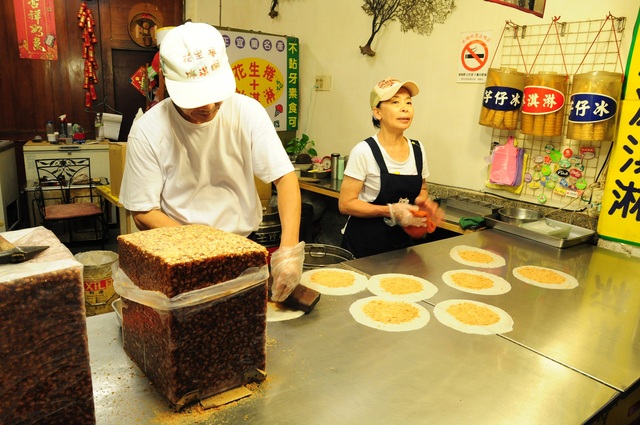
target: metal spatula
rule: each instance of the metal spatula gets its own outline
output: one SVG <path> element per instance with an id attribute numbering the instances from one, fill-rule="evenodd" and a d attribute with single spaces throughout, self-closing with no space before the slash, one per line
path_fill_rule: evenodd
<path id="1" fill-rule="evenodd" d="M 13 263 L 20 263 L 31 259 L 41 252 L 47 249 L 49 246 L 26 246 L 18 247 L 6 240 L 4 237 L 0 236 L 0 264 Z"/>

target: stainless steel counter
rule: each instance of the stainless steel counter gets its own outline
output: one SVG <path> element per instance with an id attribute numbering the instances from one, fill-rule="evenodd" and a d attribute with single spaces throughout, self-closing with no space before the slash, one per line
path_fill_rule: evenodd
<path id="1" fill-rule="evenodd" d="M 424 328 L 409 332 L 392 333 L 375 330 L 355 323 L 347 309 L 354 300 L 371 294 L 364 292 L 350 297 L 324 296 L 311 314 L 292 321 L 269 323 L 267 329 L 267 379 L 254 394 L 217 411 L 174 413 L 150 383 L 123 351 L 118 323 L 113 313 L 87 318 L 97 424 L 145 423 L 270 424 L 386 424 L 576 424 L 584 422 L 619 394 L 614 389 L 502 337 L 463 334 L 440 324 L 433 315 L 430 304 L 424 304 L 431 314 L 431 320 Z M 411 269 L 425 271 L 425 265 Z M 385 259 L 380 267 L 390 267 Z"/>
<path id="2" fill-rule="evenodd" d="M 588 244 L 563 249 L 559 249 L 495 230 L 487 230 L 417 246 L 410 249 L 351 261 L 344 264 L 368 274 L 389 273 L 408 273 L 427 279 L 439 288 L 438 293 L 426 302 L 433 305 L 449 298 L 463 298 L 483 301 L 507 311 L 514 318 L 514 330 L 500 337 L 519 344 L 578 371 L 620 391 L 626 391 L 640 380 L 640 333 L 637 328 L 640 321 L 640 260 Z M 449 250 L 456 245 L 466 245 L 488 249 L 504 257 L 507 263 L 505 267 L 490 270 L 511 283 L 512 290 L 506 294 L 495 296 L 474 295 L 458 291 L 444 284 L 441 277 L 446 270 L 470 268 L 457 263 L 449 257 Z M 517 280 L 512 273 L 513 268 L 526 265 L 535 265 L 557 269 L 578 278 L 579 286 L 571 290 L 555 290 L 536 287 Z"/>
<path id="3" fill-rule="evenodd" d="M 339 198 L 340 188 L 341 188 L 342 180 L 334 180 L 330 178 L 326 178 L 324 179 L 317 179 L 317 181 L 313 182 L 303 180 L 299 180 L 299 184 L 301 189 L 317 193 L 331 197 L 335 198 Z"/>

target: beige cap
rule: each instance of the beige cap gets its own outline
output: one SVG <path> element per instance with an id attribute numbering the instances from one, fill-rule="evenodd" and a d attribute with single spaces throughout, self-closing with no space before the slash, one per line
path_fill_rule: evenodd
<path id="1" fill-rule="evenodd" d="M 172 100 L 176 105 L 182 108 L 194 108 L 222 101 L 232 96 L 236 90 L 236 81 L 227 57 L 225 42 L 219 31 L 210 24 L 187 22 L 168 31 L 160 46 L 160 63 L 166 86 Z"/>
<path id="2" fill-rule="evenodd" d="M 402 82 L 394 78 L 387 78 L 377 83 L 371 92 L 370 99 L 370 104 L 372 109 L 377 107 L 377 106 L 381 101 L 385 101 L 390 99 L 398 92 L 400 88 L 405 87 L 409 92 L 412 97 L 419 93 L 419 89 L 416 83 L 408 80 L 404 82 Z"/>

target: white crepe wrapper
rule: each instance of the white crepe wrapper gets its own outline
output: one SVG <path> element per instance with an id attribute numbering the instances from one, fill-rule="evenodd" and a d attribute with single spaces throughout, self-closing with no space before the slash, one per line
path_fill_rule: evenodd
<path id="1" fill-rule="evenodd" d="M 561 271 L 545 267 L 535 266 L 521 266 L 512 270 L 513 275 L 519 280 L 528 284 L 547 289 L 554 289 L 565 290 L 572 289 L 578 286 L 579 283 L 575 277 Z M 526 268 L 530 268 L 537 269 L 541 271 L 548 271 L 564 277 L 565 281 L 559 284 L 542 282 L 523 276 L 520 271 Z"/>
<path id="2" fill-rule="evenodd" d="M 498 268 L 506 265 L 505 259 L 501 256 L 489 250 L 465 245 L 459 245 L 453 247 L 450 251 L 450 257 L 457 262 L 471 267 L 490 268 Z M 489 256 L 493 259 L 490 263 L 485 263 L 466 260 L 460 256 L 460 253 L 466 251 L 470 251 Z"/>
<path id="3" fill-rule="evenodd" d="M 460 269 L 456 270 L 451 270 L 443 273 L 442 278 L 443 282 L 454 289 L 469 293 L 485 295 L 500 295 L 508 292 L 511 290 L 511 286 L 509 282 L 503 278 L 490 273 L 476 270 Z M 493 286 L 489 288 L 483 288 L 477 289 L 465 287 L 457 284 L 452 276 L 458 273 L 467 274 L 488 278 L 492 281 Z"/>
<path id="4" fill-rule="evenodd" d="M 326 267 L 324 268 L 314 269 L 303 272 L 300 283 L 325 295 L 334 295 L 339 296 L 356 294 L 365 290 L 366 289 L 369 278 L 363 274 L 344 269 L 336 268 L 330 268 Z M 351 286 L 341 287 L 332 287 L 320 284 L 312 281 L 313 274 L 324 271 L 337 272 L 348 274 L 354 276 L 354 281 Z"/>
<path id="5" fill-rule="evenodd" d="M 403 332 L 417 330 L 422 328 L 427 325 L 430 320 L 430 314 L 424 307 L 416 303 L 400 300 L 377 296 L 373 296 L 360 299 L 356 301 L 350 306 L 349 311 L 356 322 L 365 326 L 375 329 L 390 332 Z M 408 322 L 400 323 L 385 323 L 379 322 L 364 313 L 364 308 L 369 302 L 379 300 L 394 303 L 402 303 L 410 305 L 415 308 L 419 316 Z"/>
<path id="6" fill-rule="evenodd" d="M 505 311 L 497 307 L 484 303 L 478 301 L 461 299 L 451 299 L 440 302 L 434 306 L 433 312 L 438 321 L 444 325 L 461 332 L 465 333 L 483 335 L 503 334 L 512 331 L 514 323 L 510 315 Z M 461 322 L 447 311 L 448 307 L 461 303 L 469 303 L 490 309 L 500 317 L 499 321 L 493 324 L 485 326 L 479 325 L 471 325 Z"/>
<path id="7" fill-rule="evenodd" d="M 368 282 L 367 287 L 373 294 L 391 299 L 407 301 L 412 302 L 424 300 L 431 298 L 438 292 L 438 288 L 434 284 L 427 280 L 416 276 L 404 274 L 392 273 L 374 275 L 370 277 Z M 412 280 L 422 285 L 422 289 L 418 292 L 403 294 L 395 294 L 388 292 L 382 288 L 382 281 L 387 278 L 404 278 Z"/>

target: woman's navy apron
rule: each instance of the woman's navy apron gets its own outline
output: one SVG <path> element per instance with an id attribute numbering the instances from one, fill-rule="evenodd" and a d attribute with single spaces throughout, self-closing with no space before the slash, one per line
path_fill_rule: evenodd
<path id="1" fill-rule="evenodd" d="M 365 218 L 350 216 L 343 236 L 342 247 L 348 250 L 357 258 L 363 257 L 406 247 L 413 245 L 413 239 L 399 226 L 390 226 L 385 223 L 383 217 Z M 414 203 L 421 190 L 423 181 L 422 176 L 423 161 L 420 146 L 416 141 L 411 140 L 416 164 L 417 175 L 406 175 L 390 174 L 385 163 L 379 147 L 373 138 L 369 137 L 366 141 L 372 150 L 375 159 L 380 169 L 380 191 L 376 199 L 370 203 L 377 205 L 385 205 L 399 202 L 401 198 L 409 199 L 410 204 Z"/>

